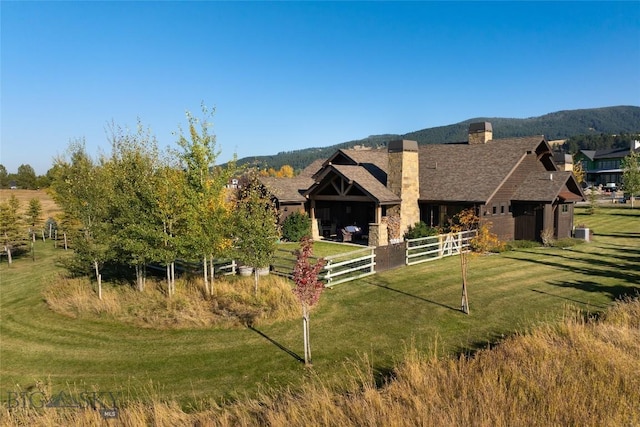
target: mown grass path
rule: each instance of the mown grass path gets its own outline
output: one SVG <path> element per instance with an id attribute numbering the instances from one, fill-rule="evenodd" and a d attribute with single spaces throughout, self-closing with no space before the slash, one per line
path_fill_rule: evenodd
<path id="1" fill-rule="evenodd" d="M 444 354 L 472 351 L 500 340 L 502 336 L 523 330 L 538 322 L 556 320 L 569 305 L 597 313 L 619 296 L 640 291 L 640 209 L 632 210 L 625 208 L 601 208 L 596 215 L 588 216 L 578 212 L 576 223 L 585 223 L 595 231 L 593 242 L 568 249 L 535 248 L 472 258 L 469 267 L 469 294 L 471 313 L 468 317 L 460 312 L 460 282 L 459 259 L 455 257 L 394 270 L 338 286 L 324 293 L 319 306 L 311 315 L 311 341 L 314 364 L 313 370 L 305 369 L 296 357 L 303 350 L 301 321 L 283 322 L 259 329 L 207 330 L 159 330 L 141 329 L 108 321 L 89 321 L 66 318 L 50 311 L 42 299 L 41 290 L 55 273 L 54 259 L 61 251 L 55 252 L 49 242 L 36 245 L 37 260 L 21 259 L 8 269 L 6 262 L 0 265 L 0 399 L 5 400 L 8 392 L 31 387 L 40 381 L 50 383 L 51 390 L 115 390 L 122 396 L 131 395 L 175 398 L 183 403 L 231 398 L 267 387 L 294 386 L 315 376 L 338 382 L 350 370 L 348 360 L 358 363 L 365 356 L 382 375 L 393 367 L 411 343 L 423 351 Z"/>

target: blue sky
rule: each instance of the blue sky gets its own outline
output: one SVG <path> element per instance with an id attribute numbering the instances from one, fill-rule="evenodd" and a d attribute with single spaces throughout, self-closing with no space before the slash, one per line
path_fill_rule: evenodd
<path id="1" fill-rule="evenodd" d="M 561 110 L 640 104 L 640 2 L 195 2 L 1 2 L 1 162 L 12 173 L 23 163 L 31 164 L 39 175 L 50 169 L 53 157 L 63 153 L 72 139 L 85 138 L 89 153 L 110 152 L 105 129 L 109 122 L 134 128 L 138 118 L 154 132 L 161 148 L 173 144 L 178 126 L 185 124 L 185 111 L 199 112 L 201 102 L 216 109 L 214 127 L 223 162 L 237 152 L 238 158 L 329 145 L 381 133 L 401 133 L 454 123 L 478 116 L 526 118 Z"/>

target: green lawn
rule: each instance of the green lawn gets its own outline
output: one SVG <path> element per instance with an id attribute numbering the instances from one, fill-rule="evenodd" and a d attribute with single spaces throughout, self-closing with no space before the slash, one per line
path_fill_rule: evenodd
<path id="1" fill-rule="evenodd" d="M 48 311 L 40 293 L 56 269 L 53 261 L 62 251 L 54 251 L 50 243 L 37 242 L 35 263 L 28 257 L 17 260 L 9 269 L 4 261 L 0 267 L 0 396 L 4 399 L 8 392 L 29 387 L 38 381 L 49 382 L 52 392 L 64 390 L 117 390 L 123 395 L 151 392 L 155 397 L 173 397 L 183 402 L 237 397 L 270 386 L 294 386 L 315 376 L 336 381 L 349 370 L 349 362 L 359 363 L 365 356 L 379 372 L 385 373 L 402 357 L 404 348 L 412 344 L 426 352 L 445 354 L 472 351 L 500 340 L 502 336 L 526 329 L 537 322 L 558 319 L 569 305 L 590 311 L 600 311 L 622 294 L 640 292 L 640 209 L 632 210 L 626 207 L 601 208 L 595 216 L 584 215 L 582 209 L 577 210 L 576 223 L 585 223 L 595 231 L 594 241 L 568 249 L 533 248 L 471 258 L 469 269 L 469 296 L 471 313 L 468 317 L 459 311 L 461 284 L 458 258 L 454 257 L 390 271 L 338 286 L 325 292 L 311 318 L 311 340 L 314 364 L 313 370 L 305 369 L 298 359 L 302 351 L 302 329 L 300 321 L 283 322 L 255 330 L 149 330 L 103 321 L 89 321 L 66 318 Z"/>
<path id="2" fill-rule="evenodd" d="M 348 243 L 344 243 L 321 240 L 314 242 L 313 246 L 314 256 L 317 257 L 323 257 L 350 252 L 361 249 L 365 246 Z M 287 242 L 278 244 L 278 249 L 283 249 L 289 251 L 293 251 L 299 248 L 300 244 L 297 242 Z"/>

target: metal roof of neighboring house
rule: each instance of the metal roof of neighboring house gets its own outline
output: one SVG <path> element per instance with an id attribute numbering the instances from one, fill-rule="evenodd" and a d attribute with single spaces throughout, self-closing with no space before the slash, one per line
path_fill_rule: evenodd
<path id="1" fill-rule="evenodd" d="M 596 152 L 595 150 L 582 150 L 579 152 L 583 154 L 583 155 L 591 160 L 593 160 L 595 156 Z"/>
<path id="2" fill-rule="evenodd" d="M 580 152 L 587 156 L 591 160 L 611 159 L 622 158 L 628 156 L 631 152 L 630 146 L 625 148 L 621 148 L 600 150 L 581 150 Z"/>
<path id="3" fill-rule="evenodd" d="M 612 158 L 622 158 L 627 156 L 631 153 L 629 148 L 621 148 L 623 149 L 600 150 L 596 151 L 595 159 Z"/>

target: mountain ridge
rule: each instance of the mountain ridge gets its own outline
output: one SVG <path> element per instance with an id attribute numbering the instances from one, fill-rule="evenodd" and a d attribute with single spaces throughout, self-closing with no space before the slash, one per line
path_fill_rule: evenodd
<path id="1" fill-rule="evenodd" d="M 291 151 L 283 151 L 273 155 L 245 157 L 237 161 L 239 165 L 247 164 L 278 169 L 284 165 L 289 165 L 299 171 L 318 158 L 326 158 L 338 149 L 351 148 L 355 146 L 372 147 L 386 146 L 389 141 L 400 139 L 416 140 L 419 145 L 426 144 L 460 142 L 467 140 L 469 123 L 487 121 L 492 123 L 494 138 L 503 138 L 536 135 L 543 135 L 549 140 L 565 139 L 579 135 L 634 133 L 640 133 L 640 106 L 614 106 L 587 109 L 561 110 L 539 116 L 524 118 L 479 117 L 469 119 L 453 124 L 422 129 L 402 134 L 389 134 L 371 135 L 361 139 L 348 141 L 324 147 L 314 147 Z"/>

